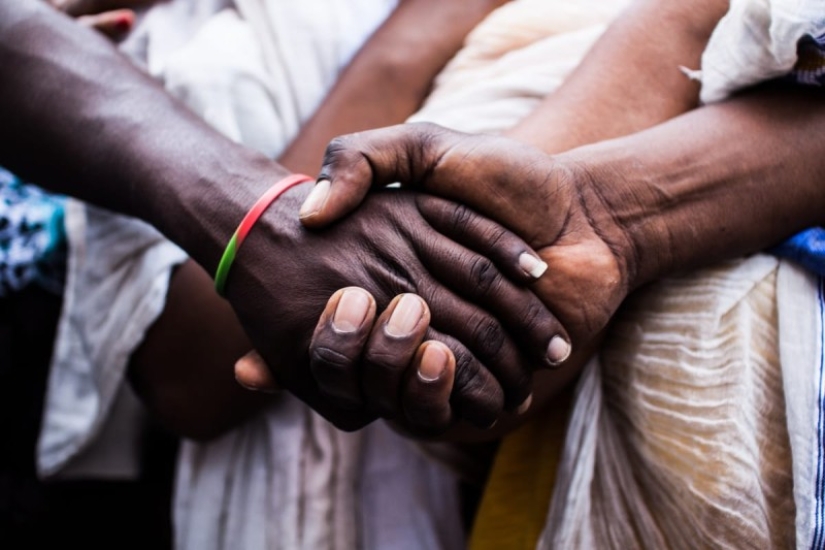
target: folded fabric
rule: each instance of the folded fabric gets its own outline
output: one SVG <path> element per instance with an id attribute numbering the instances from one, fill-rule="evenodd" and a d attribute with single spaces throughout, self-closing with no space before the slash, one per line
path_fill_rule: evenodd
<path id="1" fill-rule="evenodd" d="M 553 448 L 553 440 L 534 441 L 534 452 L 547 461 L 525 473 L 536 481 L 554 479 L 552 501 L 538 531 L 522 517 L 506 519 L 506 510 L 519 511 L 525 498 L 537 506 L 542 494 L 535 487 L 525 496 L 518 469 L 531 467 L 519 433 L 504 441 L 489 484 L 502 503 L 482 509 L 478 522 L 495 522 L 499 530 L 477 526 L 474 548 L 653 548 L 821 546 L 817 515 L 822 515 L 822 435 L 816 426 L 822 414 L 822 376 L 823 306 L 820 280 L 792 263 L 763 254 L 658 283 L 636 294 L 619 313 L 602 352 L 589 363 L 579 381 L 561 459 L 543 452 Z M 561 2 L 520 0 L 497 11 L 471 35 L 465 48 L 440 76 L 432 97 L 416 120 L 434 120 L 465 131 L 501 131 L 525 115 L 566 76 L 621 6 L 599 2 Z M 536 437 L 557 438 L 553 430 L 527 426 Z M 795 63 L 796 41 L 792 42 L 793 58 L 777 76 L 788 75 Z M 497 537 L 495 532 L 521 528 L 522 532 Z M 572 14 L 580 24 L 569 24 Z"/>

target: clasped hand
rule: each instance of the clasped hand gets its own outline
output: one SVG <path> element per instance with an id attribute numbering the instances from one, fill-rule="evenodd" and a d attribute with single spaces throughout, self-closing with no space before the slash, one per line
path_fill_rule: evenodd
<path id="1" fill-rule="evenodd" d="M 519 348 L 518 339 L 497 341 L 498 357 L 515 357 L 521 367 L 486 362 L 489 353 L 479 355 L 503 387 L 508 387 L 508 373 L 520 372 L 519 377 L 528 381 L 534 368 L 558 366 L 570 355 L 572 346 L 588 346 L 600 333 L 634 284 L 634 251 L 629 238 L 598 193 L 594 177 L 578 161 L 553 157 L 506 138 L 458 133 L 430 124 L 412 124 L 355 134 L 336 139 L 328 146 L 318 183 L 299 212 L 303 225 L 316 231 L 337 222 L 333 228 L 361 215 L 346 217 L 367 198 L 368 192 L 398 181 L 405 187 L 455 201 L 465 206 L 439 202 L 423 193 L 415 198 L 420 205 L 439 204 L 439 208 L 423 207 L 424 217 L 440 234 L 478 253 L 471 268 L 482 287 L 476 296 L 470 296 L 457 278 L 449 279 L 468 302 L 482 304 L 515 334 L 532 328 L 535 312 L 507 299 L 489 300 L 503 287 L 516 294 L 514 283 L 529 284 L 531 290 L 568 331 L 557 330 L 545 344 L 543 362 L 525 360 L 523 349 L 536 356 L 537 349 Z M 407 423 L 423 431 L 441 430 L 464 414 L 469 385 L 466 380 L 488 372 L 456 362 L 454 340 L 433 341 L 426 327 L 430 307 L 442 317 L 441 304 L 427 300 L 414 306 L 424 311 L 415 329 L 402 339 L 390 337 L 392 320 L 398 316 L 399 304 L 413 305 L 417 298 L 410 295 L 395 298 L 381 314 L 364 286 L 359 300 L 370 305 L 354 332 L 335 331 L 334 319 L 352 309 L 345 296 L 358 297 L 359 288 L 334 294 L 317 325 L 310 347 L 314 374 L 320 380 L 342 371 L 351 379 L 334 398 L 358 396 L 359 402 L 388 418 L 404 410 Z M 517 233 L 549 267 L 544 273 L 531 254 L 521 255 L 526 246 L 502 227 L 478 216 L 470 207 Z M 497 278 L 494 284 L 484 284 L 485 256 L 504 269 L 511 279 Z M 494 420 L 504 407 L 494 406 L 483 415 L 478 407 L 472 411 L 474 419 Z M 475 333 L 476 344 L 489 343 L 493 330 Z M 509 409 L 525 396 L 524 384 L 519 386 L 518 398 L 508 400 Z M 262 369 L 260 364 L 240 363 L 248 372 Z M 348 357 L 345 366 L 325 358 Z M 438 272 L 448 264 L 427 264 Z"/>
<path id="2" fill-rule="evenodd" d="M 307 184 L 288 191 L 263 215 L 241 249 L 227 281 L 227 295 L 253 343 L 281 384 L 342 429 L 356 429 L 377 417 L 394 418 L 414 431 L 439 432 L 461 417 L 478 427 L 490 427 L 504 410 L 515 410 L 529 398 L 532 370 L 559 362 L 551 342 L 570 339 L 559 322 L 524 285 L 532 277 L 518 266 L 524 254 L 541 263 L 523 240 L 465 207 L 434 197 L 396 189 L 373 193 L 357 212 L 327 229 L 309 231 L 300 225 L 297 214 L 312 187 Z M 442 362 L 443 369 L 410 371 L 407 366 L 413 356 Z M 340 288 L 361 287 L 335 294 L 330 310 L 317 321 L 331 295 Z M 364 322 L 384 310 L 378 322 Z M 423 338 L 429 343 L 417 349 Z M 460 234 L 449 229 L 461 226 Z"/>

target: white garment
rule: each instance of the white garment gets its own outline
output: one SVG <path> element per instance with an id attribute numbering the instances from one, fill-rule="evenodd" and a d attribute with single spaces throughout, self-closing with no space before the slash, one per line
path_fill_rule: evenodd
<path id="1" fill-rule="evenodd" d="M 712 34 L 701 61 L 701 100 L 705 103 L 719 102 L 742 88 L 788 74 L 797 60 L 797 45 L 800 39 L 808 35 L 819 37 L 825 33 L 825 5 L 819 0 L 731 0 L 730 8 Z"/>

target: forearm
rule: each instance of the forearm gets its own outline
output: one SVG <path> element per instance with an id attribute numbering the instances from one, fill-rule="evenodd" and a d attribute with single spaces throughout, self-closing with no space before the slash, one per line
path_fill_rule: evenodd
<path id="1" fill-rule="evenodd" d="M 606 205 L 610 215 L 629 237 L 631 245 L 625 255 L 632 258 L 631 289 L 667 274 L 762 250 L 803 229 L 825 223 L 825 193 L 821 192 L 825 163 L 821 145 L 825 139 L 825 102 L 819 89 L 785 88 L 763 88 L 718 105 L 704 107 L 639 134 L 572 151 L 566 155 L 586 168 L 593 180 L 597 195 L 591 198 Z"/>
<path id="2" fill-rule="evenodd" d="M 728 8 L 729 0 L 694 0 L 687 2 L 672 0 L 637 0 L 617 18 L 560 88 L 546 99 L 538 109 L 508 133 L 512 137 L 539 147 L 547 152 L 555 153 L 586 144 L 630 134 L 655 125 L 696 107 L 698 103 L 699 84 L 687 78 L 678 67 L 698 68 L 703 51 L 713 30 Z"/>
<path id="3" fill-rule="evenodd" d="M 272 179 L 286 172 L 276 164 L 225 139 L 163 91 L 161 87 L 123 58 L 110 44 L 36 0 L 4 0 L 0 2 L 0 70 L 5 82 L 0 91 L 0 162 L 16 172 L 47 187 L 152 223 L 210 270 L 243 213 Z"/>
<path id="4" fill-rule="evenodd" d="M 211 438 L 241 421 L 260 408 L 267 398 L 242 389 L 232 378 L 232 364 L 252 347 L 229 306 L 212 292 L 210 277 L 191 262 L 177 270 L 173 276 L 164 311 L 132 358 L 131 371 L 133 382 L 147 405 L 175 432 L 187 437 Z M 474 7 L 493 3 L 442 3 L 435 6 L 429 0 L 405 2 L 373 36 L 341 76 L 337 85 L 280 161 L 298 172 L 317 173 L 325 146 L 337 134 L 401 122 L 415 111 L 424 98 L 432 79 L 459 47 L 464 36 L 483 14 Z M 421 28 L 433 9 L 445 12 L 446 18 L 441 18 L 423 32 Z"/>
<path id="5" fill-rule="evenodd" d="M 330 140 L 338 135 L 400 123 L 416 111 L 428 95 L 433 79 L 460 48 L 467 33 L 493 9 L 504 2 L 500 0 L 405 0 L 369 40 L 341 75 L 333 89 L 313 117 L 304 125 L 299 135 L 279 160 L 284 165 L 296 171 L 314 174 L 319 170 L 324 151 Z"/>
<path id="6" fill-rule="evenodd" d="M 163 312 L 146 334 L 141 344 L 130 359 L 129 376 L 134 388 L 146 406 L 168 429 L 181 436 L 201 440 L 214 438 L 251 416 L 273 398 L 269 395 L 245 391 L 233 378 L 233 363 L 253 347 L 229 305 L 213 292 L 211 277 L 192 261 L 177 268 L 171 277 L 167 299 Z"/>

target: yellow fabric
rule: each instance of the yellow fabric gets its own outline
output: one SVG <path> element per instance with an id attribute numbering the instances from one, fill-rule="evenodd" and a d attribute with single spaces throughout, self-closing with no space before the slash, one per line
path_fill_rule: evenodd
<path id="1" fill-rule="evenodd" d="M 534 550 L 545 523 L 564 439 L 571 399 L 569 394 L 558 398 L 554 403 L 517 430 L 504 438 L 497 453 L 474 525 L 469 546 L 470 550 Z"/>

